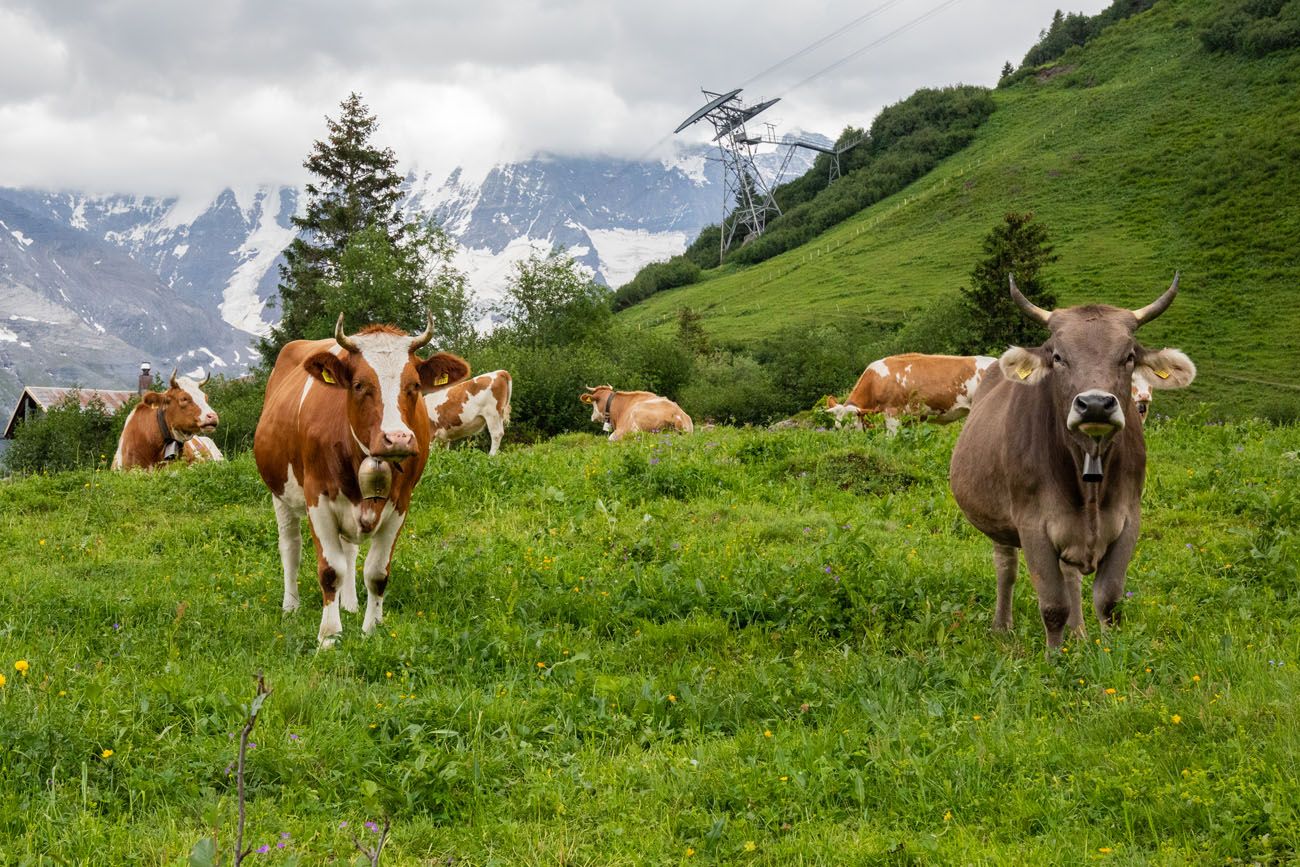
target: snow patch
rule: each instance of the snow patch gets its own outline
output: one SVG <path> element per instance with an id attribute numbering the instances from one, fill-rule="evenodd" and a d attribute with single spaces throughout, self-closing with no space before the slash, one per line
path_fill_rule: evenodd
<path id="1" fill-rule="evenodd" d="M 10 230 L 10 234 L 21 244 L 26 247 L 34 243 L 34 239 L 28 238 L 19 230 Z"/>
<path id="2" fill-rule="evenodd" d="M 595 247 L 602 271 L 609 286 L 617 288 L 631 280 L 640 268 L 652 262 L 665 260 L 685 251 L 689 240 L 686 232 L 670 232 L 654 233 L 639 229 L 588 229 L 587 232 Z"/>
<path id="3" fill-rule="evenodd" d="M 550 241 L 522 236 L 510 241 L 500 253 L 493 253 L 489 248 L 459 248 L 454 262 L 455 266 L 467 275 L 467 282 L 476 300 L 490 302 L 499 301 L 503 296 L 507 278 L 512 274 L 516 263 L 525 260 L 534 252 L 544 255 L 550 252 L 552 245 Z"/>
<path id="4" fill-rule="evenodd" d="M 219 306 L 222 319 L 237 328 L 258 336 L 269 334 L 270 325 L 261 318 L 265 304 L 256 293 L 258 285 L 280 254 L 295 237 L 296 231 L 293 227 L 285 228 L 278 224 L 275 208 L 262 207 L 256 227 L 236 252 L 240 262 L 223 290 L 223 300 Z M 268 195 L 265 202 L 269 204 L 273 199 Z"/>
<path id="5" fill-rule="evenodd" d="M 69 218 L 69 222 L 72 227 L 84 231 L 88 229 L 88 224 L 85 217 L 86 202 L 84 197 L 77 197 L 75 206 Z"/>
<path id="6" fill-rule="evenodd" d="M 185 256 L 189 248 L 189 244 L 178 244 L 173 250 L 172 255 L 176 258 L 181 258 Z"/>

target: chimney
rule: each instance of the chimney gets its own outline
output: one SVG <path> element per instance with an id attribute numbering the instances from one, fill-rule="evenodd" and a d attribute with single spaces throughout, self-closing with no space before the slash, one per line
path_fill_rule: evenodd
<path id="1" fill-rule="evenodd" d="M 137 385 L 139 395 L 142 395 L 151 390 L 153 383 L 153 378 L 150 362 L 146 361 L 141 363 L 141 369 Z"/>

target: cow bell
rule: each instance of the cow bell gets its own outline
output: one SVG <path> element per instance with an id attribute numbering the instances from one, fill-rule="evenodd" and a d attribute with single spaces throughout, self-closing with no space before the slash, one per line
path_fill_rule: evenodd
<path id="1" fill-rule="evenodd" d="M 362 462 L 358 472 L 358 482 L 362 499 L 384 499 L 389 496 L 392 485 L 392 469 L 390 464 L 374 457 L 366 457 Z"/>
<path id="2" fill-rule="evenodd" d="M 1103 470 L 1102 463 L 1098 455 L 1088 451 L 1084 456 L 1084 464 L 1082 478 L 1084 482 L 1100 482 L 1103 478 Z"/>

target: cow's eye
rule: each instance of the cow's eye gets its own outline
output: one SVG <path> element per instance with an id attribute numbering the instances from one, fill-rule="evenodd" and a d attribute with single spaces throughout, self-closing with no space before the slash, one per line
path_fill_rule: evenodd
<path id="1" fill-rule="evenodd" d="M 359 381 L 353 384 L 354 391 L 359 394 L 365 391 L 365 386 L 363 382 Z"/>
<path id="2" fill-rule="evenodd" d="M 1132 351 L 1127 356 L 1124 362 L 1124 366 L 1130 366 L 1134 365 L 1135 361 L 1135 355 Z"/>
<path id="3" fill-rule="evenodd" d="M 1065 361 L 1062 356 L 1058 353 L 1053 352 L 1052 360 L 1054 365 L 1064 365 Z"/>

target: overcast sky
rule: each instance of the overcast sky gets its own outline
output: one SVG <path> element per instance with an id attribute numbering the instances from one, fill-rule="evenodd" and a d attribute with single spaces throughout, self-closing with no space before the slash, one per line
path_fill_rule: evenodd
<path id="1" fill-rule="evenodd" d="M 777 123 L 778 133 L 799 128 L 835 136 L 847 123 L 865 127 L 878 110 L 922 87 L 961 83 L 993 85 L 1004 61 L 1018 62 L 1049 21 L 1060 0 L 746 0 L 740 3 L 687 0 L 283 0 L 0 0 L 0 185 L 203 197 L 228 186 L 301 182 L 303 160 L 348 92 L 358 90 L 381 120 L 380 143 L 394 148 L 403 170 L 416 167 L 442 175 L 459 164 L 478 172 L 494 162 L 540 151 L 634 156 L 666 154 L 673 128 L 704 101 L 699 88 L 721 91 L 744 85 L 745 99 L 784 97 L 764 118 Z M 1065 10 L 1095 13 L 1109 0 L 1075 0 Z M 687 133 L 702 140 L 699 125 Z"/>

